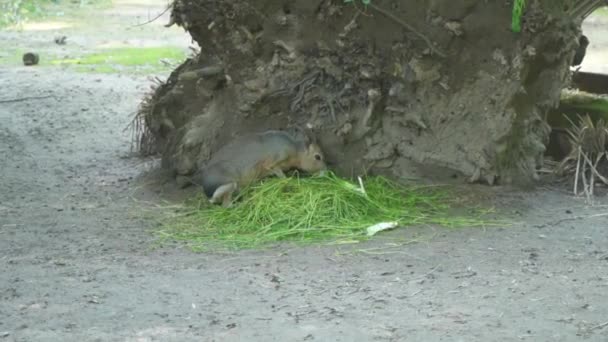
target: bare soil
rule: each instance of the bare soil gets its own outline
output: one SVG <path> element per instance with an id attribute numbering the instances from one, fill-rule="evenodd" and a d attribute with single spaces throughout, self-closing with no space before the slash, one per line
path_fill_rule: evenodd
<path id="1" fill-rule="evenodd" d="M 389 232 L 368 243 L 346 246 L 276 247 L 268 250 L 215 254 L 195 254 L 179 247 L 151 248 L 156 222 L 141 215 L 168 200 L 183 198 L 183 193 L 157 175 L 157 160 L 134 158 L 130 152 L 130 132 L 124 130 L 149 86 L 149 79 L 128 75 L 76 73 L 58 68 L 10 67 L 0 64 L 0 102 L 0 111 L 0 341 L 580 341 L 607 341 L 608 337 L 608 199 L 602 197 L 592 206 L 570 195 L 564 187 L 548 185 L 526 193 L 502 187 L 470 187 L 464 200 L 481 201 L 514 223 L 504 228 L 447 230 L 435 227 L 416 227 Z M 169 41 L 187 48 L 190 38 L 178 30 L 166 30 L 160 26 L 169 20 L 166 16 L 140 30 L 123 30 L 151 12 L 162 11 L 162 2 L 118 3 L 114 8 L 94 15 L 114 23 L 94 30 L 72 29 L 66 51 L 91 47 L 99 39 L 126 39 L 136 45 L 143 41 L 158 44 Z M 0 32 L 2 45 L 33 47 L 43 56 L 57 31 Z"/>

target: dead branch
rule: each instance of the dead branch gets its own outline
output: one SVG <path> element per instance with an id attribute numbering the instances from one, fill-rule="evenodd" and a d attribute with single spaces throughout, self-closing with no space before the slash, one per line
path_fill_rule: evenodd
<path id="1" fill-rule="evenodd" d="M 600 330 L 608 326 L 608 320 L 607 322 L 597 325 L 591 328 L 590 330 L 595 330 L 600 329 Z"/>
<path id="2" fill-rule="evenodd" d="M 165 10 L 164 10 L 159 14 L 155 17 L 143 23 L 138 24 L 131 26 L 133 27 L 137 27 L 146 25 L 155 21 L 161 17 L 163 15 L 169 10 L 172 8 L 172 4 L 169 4 Z"/>
<path id="3" fill-rule="evenodd" d="M 592 174 L 596 175 L 604 184 L 608 185 L 608 179 L 600 174 L 597 170 L 597 166 L 599 162 L 603 156 L 603 154 L 600 154 L 596 160 L 596 161 L 597 162 L 593 163 L 592 162 L 588 156 L 584 153 L 582 153 L 582 155 L 587 163 L 591 169 Z"/>
<path id="4" fill-rule="evenodd" d="M 581 154 L 582 152 L 580 146 L 576 149 L 578 150 L 577 157 L 577 163 L 575 176 L 574 185 L 574 189 L 573 189 L 575 197 L 577 194 L 578 196 L 578 185 L 580 169 L 581 159 Z"/>
<path id="5" fill-rule="evenodd" d="M 0 100 L 0 103 L 5 103 L 20 102 L 37 99 L 43 99 L 53 97 L 52 95 L 47 95 L 43 96 L 37 96 L 27 97 L 12 99 Z"/>
<path id="6" fill-rule="evenodd" d="M 538 225 L 535 225 L 536 228 L 553 227 L 562 223 L 566 222 L 592 218 L 604 217 L 608 216 L 608 213 L 597 213 L 599 214 L 595 214 L 586 216 L 576 216 L 564 218 Z"/>

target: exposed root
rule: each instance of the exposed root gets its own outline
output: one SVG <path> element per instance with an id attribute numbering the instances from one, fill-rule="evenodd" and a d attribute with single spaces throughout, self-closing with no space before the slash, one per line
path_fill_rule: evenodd
<path id="1" fill-rule="evenodd" d="M 344 27 L 343 31 L 340 35 L 342 38 L 347 36 L 351 31 L 357 27 L 357 20 L 360 15 L 360 12 L 356 12 L 356 13 L 351 21 Z"/>
<path id="2" fill-rule="evenodd" d="M 149 93 L 144 96 L 144 98 L 140 104 L 139 108 L 132 120 L 126 128 L 131 130 L 131 151 L 136 152 L 143 156 L 148 156 L 155 153 L 155 135 L 151 132 L 148 120 L 149 116 L 153 114 L 156 103 L 154 96 L 158 87 L 162 82 L 159 78 L 153 79 L 155 83 L 151 85 Z"/>
<path id="3" fill-rule="evenodd" d="M 367 132 L 370 128 L 371 129 L 368 124 L 372 116 L 378 102 L 381 96 L 380 91 L 376 89 L 369 89 L 367 93 L 368 95 L 368 105 L 364 115 L 361 121 L 362 125 L 365 129 Z"/>
<path id="4" fill-rule="evenodd" d="M 296 94 L 290 106 L 292 110 L 295 110 L 302 100 L 306 91 L 307 91 L 312 87 L 316 80 L 322 73 L 322 72 L 318 70 L 311 73 L 305 77 L 299 82 L 293 86 L 291 92 Z"/>
<path id="5" fill-rule="evenodd" d="M 378 12 L 382 14 L 388 18 L 399 24 L 408 30 L 412 32 L 425 41 L 430 50 L 440 57 L 445 58 L 446 54 L 434 46 L 434 45 L 430 39 L 403 20 L 397 17 L 391 13 L 384 9 L 373 4 L 369 4 L 368 6 Z"/>

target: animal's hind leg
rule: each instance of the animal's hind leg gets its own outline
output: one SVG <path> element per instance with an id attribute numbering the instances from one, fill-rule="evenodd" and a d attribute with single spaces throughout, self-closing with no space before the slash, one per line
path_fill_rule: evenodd
<path id="1" fill-rule="evenodd" d="M 237 188 L 237 184 L 234 182 L 233 183 L 225 184 L 217 188 L 213 194 L 212 198 L 208 201 L 215 204 L 220 202 L 220 199 L 224 207 L 230 204 L 232 199 L 232 195 Z"/>
<path id="2" fill-rule="evenodd" d="M 222 201 L 222 205 L 224 208 L 228 208 L 232 207 L 232 198 L 233 192 L 227 192 L 224 196 Z"/>
<path id="3" fill-rule="evenodd" d="M 273 174 L 279 178 L 286 178 L 286 176 L 282 170 L 278 167 L 274 167 L 276 168 L 271 169 L 271 173 Z"/>

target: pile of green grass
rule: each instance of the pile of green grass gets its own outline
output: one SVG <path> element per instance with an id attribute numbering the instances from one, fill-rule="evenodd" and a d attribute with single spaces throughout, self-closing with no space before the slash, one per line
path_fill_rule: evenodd
<path id="1" fill-rule="evenodd" d="M 165 221 L 159 234 L 162 240 L 174 240 L 183 241 L 194 250 L 254 248 L 284 241 L 300 243 L 359 241 L 367 238 L 367 228 L 382 222 L 398 222 L 399 226 L 434 224 L 450 227 L 479 226 L 486 223 L 478 218 L 466 218 L 450 216 L 447 193 L 436 188 L 406 186 L 381 177 L 371 177 L 364 180 L 361 186 L 341 179 L 330 174 L 321 177 L 297 178 L 272 178 L 244 190 L 240 201 L 229 209 L 209 205 L 206 198 L 200 197 L 187 204 L 185 211 Z"/>

